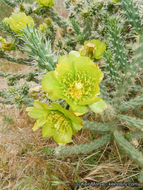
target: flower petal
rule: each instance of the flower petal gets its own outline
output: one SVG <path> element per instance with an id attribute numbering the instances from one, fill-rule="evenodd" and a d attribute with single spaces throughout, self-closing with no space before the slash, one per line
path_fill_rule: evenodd
<path id="1" fill-rule="evenodd" d="M 40 6 L 51 7 L 54 5 L 54 1 L 56 0 L 36 0 L 39 4 Z"/>
<path id="2" fill-rule="evenodd" d="M 58 143 L 62 143 L 64 145 L 68 143 L 72 142 L 72 130 L 69 126 L 69 129 L 67 131 L 61 132 L 57 131 L 55 135 L 53 136 L 54 140 Z"/>
<path id="3" fill-rule="evenodd" d="M 96 113 L 102 113 L 107 106 L 107 104 L 102 100 L 99 101 L 89 106 L 92 111 Z"/>
<path id="4" fill-rule="evenodd" d="M 73 64 L 73 61 L 76 57 L 72 55 L 63 55 L 65 56 L 61 56 L 59 59 L 59 61 L 56 68 L 55 72 L 56 76 L 58 79 L 58 81 L 63 78 L 63 76 L 67 75 L 68 74 L 72 76 L 73 75 L 74 77 L 74 68 L 72 62 Z"/>
<path id="5" fill-rule="evenodd" d="M 59 111 L 63 113 L 64 114 L 66 118 L 70 119 L 72 121 L 77 124 L 81 124 L 82 122 L 81 118 L 77 117 L 72 113 L 68 110 L 64 109 L 61 105 L 53 103 L 52 104 L 52 108 L 54 108 L 54 109 Z"/>
<path id="6" fill-rule="evenodd" d="M 102 99 L 100 98 L 102 97 L 98 97 L 96 96 L 92 98 L 90 97 L 85 97 L 87 98 L 83 101 L 79 101 L 79 104 L 82 105 L 89 105 L 94 103 Z M 98 85 L 97 88 L 97 90 L 95 95 L 98 95 L 100 93 L 100 89 Z"/>
<path id="7" fill-rule="evenodd" d="M 31 118 L 38 119 L 42 117 L 43 117 L 49 113 L 48 109 L 49 110 L 50 110 L 50 106 L 49 106 L 38 101 L 34 101 L 34 107 L 30 107 L 26 108 L 26 110 L 28 113 L 28 114 Z"/>
<path id="8" fill-rule="evenodd" d="M 32 107 L 28 107 L 27 109 L 26 107 L 26 112 L 27 110 L 28 114 L 31 118 L 38 119 L 42 117 L 44 117 L 42 116 L 47 114 L 48 113 L 44 111 L 46 110 L 35 109 L 37 108 Z"/>
<path id="9" fill-rule="evenodd" d="M 73 64 L 74 64 L 75 72 L 77 73 L 81 72 L 82 75 L 82 72 L 87 74 L 91 77 L 96 79 L 96 83 L 100 83 L 103 78 L 103 74 L 102 72 L 96 64 L 94 64 L 94 63 L 90 58 L 83 56 L 79 56 L 81 57 L 77 57 Z"/>
<path id="10" fill-rule="evenodd" d="M 94 40 L 94 44 L 96 45 L 96 50 L 94 56 L 95 59 L 101 59 L 101 58 L 103 55 L 106 49 L 106 44 L 105 43 L 100 41 L 101 40 Z"/>
<path id="11" fill-rule="evenodd" d="M 69 53 L 70 57 L 71 55 L 75 57 L 79 57 L 80 55 L 81 54 L 77 51 L 72 51 Z"/>
<path id="12" fill-rule="evenodd" d="M 41 127 L 47 122 L 46 117 L 43 117 L 39 119 L 35 122 L 33 129 L 32 127 L 33 131 L 35 131 Z"/>
<path id="13" fill-rule="evenodd" d="M 56 100 L 60 98 L 61 96 L 60 86 L 55 76 L 55 75 L 54 71 L 50 71 L 52 72 L 47 73 L 43 79 L 42 80 L 42 87 L 44 91 L 48 93 L 49 97 L 53 100 Z"/>
<path id="14" fill-rule="evenodd" d="M 74 134 L 78 131 L 82 129 L 83 125 L 79 124 L 77 124 L 73 122 L 72 125 L 73 123 L 72 127 L 73 125 L 73 134 Z"/>
<path id="15" fill-rule="evenodd" d="M 52 136 L 56 133 L 56 129 L 52 128 L 47 122 L 42 128 L 42 136 L 44 137 L 48 137 L 48 138 Z"/>
<path id="16" fill-rule="evenodd" d="M 27 25 L 32 25 L 32 26 L 34 25 L 34 21 L 33 21 L 32 17 L 28 16 L 24 13 L 20 12 L 22 13 L 13 13 L 9 18 L 5 18 L 4 21 L 5 23 L 9 24 L 10 28 L 17 33 L 21 34 L 22 32 L 21 30 L 25 29 Z"/>
<path id="17" fill-rule="evenodd" d="M 75 105 L 73 104 L 71 105 L 71 109 L 77 117 L 78 116 L 79 116 L 84 114 L 88 112 L 88 106 Z"/>
<path id="18" fill-rule="evenodd" d="M 51 107 L 46 104 L 42 103 L 37 100 L 35 101 L 34 102 L 34 107 L 39 109 L 44 110 L 51 109 L 49 108 Z"/>

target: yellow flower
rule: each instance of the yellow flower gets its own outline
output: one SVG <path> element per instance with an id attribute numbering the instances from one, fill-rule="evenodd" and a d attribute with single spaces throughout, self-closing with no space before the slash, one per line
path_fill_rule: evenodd
<path id="1" fill-rule="evenodd" d="M 102 72 L 94 62 L 89 58 L 84 56 L 80 56 L 78 52 L 71 52 L 69 53 L 71 54 L 60 57 L 59 62 L 55 71 L 48 72 L 45 76 L 42 81 L 42 87 L 44 91 L 48 93 L 49 97 L 53 100 L 63 99 L 69 104 L 72 111 L 78 115 L 78 116 L 88 112 L 88 108 L 90 107 L 93 111 L 97 113 L 101 113 L 107 105 L 100 99 L 102 98 L 97 96 L 100 92 L 99 84 L 103 78 L 103 74 Z"/>
<path id="2" fill-rule="evenodd" d="M 61 105 L 53 103 L 50 106 L 46 104 L 42 103 L 38 101 L 34 101 L 34 107 L 28 107 L 26 110 L 28 111 L 28 115 L 33 118 L 38 120 L 34 123 L 33 131 L 35 131 L 41 127 L 42 127 L 42 133 L 43 137 L 53 137 L 53 138 L 56 142 L 61 144 L 64 145 L 68 143 L 72 142 L 72 135 L 74 134 L 82 128 L 82 123 L 81 118 L 77 117 L 72 113 L 68 110 L 64 109 Z"/>
<path id="3" fill-rule="evenodd" d="M 19 34 L 21 34 L 23 29 L 25 29 L 27 25 L 32 25 L 30 24 L 34 25 L 34 21 L 33 21 L 32 17 L 28 16 L 27 17 L 25 13 L 19 13 L 17 14 L 13 13 L 11 17 L 3 19 L 5 20 L 3 21 L 7 24 L 9 24 L 10 28 L 14 31 Z"/>
<path id="4" fill-rule="evenodd" d="M 101 40 L 93 40 L 95 39 L 87 41 L 84 42 L 84 46 L 82 46 L 82 47 L 79 51 L 82 56 L 87 56 L 93 59 L 93 58 L 97 59 L 101 59 L 106 49 L 106 45 L 105 43 L 100 41 Z"/>
<path id="5" fill-rule="evenodd" d="M 54 1 L 56 0 L 36 0 L 39 4 L 41 6 L 52 7 L 54 5 Z"/>

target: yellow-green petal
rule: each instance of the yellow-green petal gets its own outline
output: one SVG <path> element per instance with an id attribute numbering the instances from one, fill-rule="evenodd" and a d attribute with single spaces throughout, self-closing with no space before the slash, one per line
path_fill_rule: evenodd
<path id="1" fill-rule="evenodd" d="M 56 0 L 36 0 L 39 4 L 40 6 L 51 7 L 54 5 L 54 1 Z"/>
<path id="2" fill-rule="evenodd" d="M 88 106 L 74 105 L 75 104 L 71 105 L 71 109 L 77 117 L 78 116 L 79 116 L 84 114 L 88 112 Z"/>
<path id="3" fill-rule="evenodd" d="M 7 24 L 9 24 L 10 28 L 14 31 L 19 34 L 22 34 L 22 30 L 26 28 L 27 25 L 32 25 L 32 26 L 34 25 L 34 21 L 33 21 L 32 17 L 26 15 L 26 14 L 22 12 L 20 13 L 16 13 L 18 14 L 14 13 L 10 16 L 12 17 L 6 18 L 5 17 L 4 22 Z"/>
<path id="4" fill-rule="evenodd" d="M 44 110 L 41 110 L 33 107 L 30 107 L 26 108 L 26 110 L 27 111 L 29 116 L 34 119 L 38 119 L 42 117 L 42 116 L 47 114 L 48 113 Z"/>
<path id="5" fill-rule="evenodd" d="M 42 127 L 42 135 L 43 137 L 47 137 L 47 138 L 51 137 L 56 133 L 56 129 L 55 129 L 47 123 Z"/>
<path id="6" fill-rule="evenodd" d="M 80 105 L 85 105 L 85 104 L 89 105 L 99 101 L 101 100 L 101 97 L 98 97 L 96 96 L 92 98 L 87 99 L 89 98 L 87 98 L 82 104 L 82 101 Z M 100 92 L 100 89 L 98 85 L 97 90 L 97 94 L 101 93 Z"/>
<path id="7" fill-rule="evenodd" d="M 80 56 L 80 53 L 77 51 L 72 51 L 68 54 L 71 56 L 78 57 Z"/>
<path id="8" fill-rule="evenodd" d="M 61 105 L 53 103 L 51 104 L 53 109 L 57 110 L 65 115 L 65 117 L 69 119 L 73 122 L 77 124 L 81 124 L 82 122 L 81 118 L 77 117 L 72 113 L 68 110 L 64 109 Z"/>
<path id="9" fill-rule="evenodd" d="M 26 110 L 28 113 L 28 114 L 31 118 L 38 119 L 42 117 L 45 117 L 48 113 L 51 108 L 46 104 L 42 103 L 37 100 L 38 101 L 34 101 L 34 107 L 30 107 L 26 108 Z"/>
<path id="10" fill-rule="evenodd" d="M 120 0 L 112 0 L 115 2 L 120 2 Z"/>
<path id="11" fill-rule="evenodd" d="M 94 56 L 95 59 L 101 59 L 101 58 L 103 55 L 106 49 L 106 44 L 105 43 L 100 41 L 101 40 L 93 40 L 94 45 L 95 43 L 96 49 Z"/>
<path id="12" fill-rule="evenodd" d="M 89 74 L 87 75 L 93 78 L 97 80 L 95 81 L 98 83 L 100 83 L 103 78 L 103 74 L 102 72 L 96 64 L 89 58 L 84 56 L 81 56 L 79 57 L 75 60 L 73 64 L 75 69 L 75 71 L 76 73 L 85 72 L 82 74 L 87 73 Z M 85 75 L 84 77 L 86 77 Z"/>
<path id="13" fill-rule="evenodd" d="M 89 106 L 92 111 L 96 113 L 102 113 L 105 109 L 107 107 L 107 103 L 106 105 L 105 101 L 101 100 L 97 102 L 96 102 L 93 104 Z"/>
<path id="14" fill-rule="evenodd" d="M 42 131 L 43 137 L 48 137 L 52 136 L 57 143 L 60 143 L 64 145 L 70 142 L 72 142 L 72 135 L 76 132 L 82 128 L 82 122 L 81 118 L 77 117 L 71 112 L 68 110 L 67 110 L 60 105 L 55 103 L 52 103 L 50 106 L 46 104 L 42 103 L 38 101 L 34 101 L 34 107 L 31 107 L 27 108 L 28 114 L 32 117 L 36 119 L 38 119 L 35 123 L 33 129 L 33 131 L 35 131 L 41 127 L 42 127 Z"/>
<path id="15" fill-rule="evenodd" d="M 73 134 L 80 130 L 82 129 L 83 125 L 79 124 L 73 122 L 72 124 L 73 130 L 74 133 Z"/>
<path id="16" fill-rule="evenodd" d="M 102 58 L 103 55 L 106 49 L 106 45 L 105 43 L 100 41 L 101 40 L 97 40 L 93 39 L 94 40 L 89 40 L 84 42 L 84 47 L 83 45 L 79 51 L 81 55 L 89 57 L 93 59 L 93 58 L 98 59 Z"/>
<path id="17" fill-rule="evenodd" d="M 41 127 L 47 122 L 46 117 L 43 117 L 39 119 L 35 122 L 33 129 L 32 127 L 33 131 L 35 131 Z"/>
<path id="18" fill-rule="evenodd" d="M 72 131 L 70 127 L 67 131 L 59 132 L 58 130 L 56 133 L 53 137 L 56 142 L 59 143 L 63 144 L 64 145 L 68 143 L 72 142 Z"/>
<path id="19" fill-rule="evenodd" d="M 1 36 L 0 37 L 0 42 L 2 42 L 2 43 L 7 41 Z"/>
<path id="20" fill-rule="evenodd" d="M 76 57 L 72 55 L 63 55 L 65 56 L 61 56 L 59 59 L 55 72 L 56 77 L 59 79 L 65 75 L 67 75 L 67 73 L 74 76 L 74 71 L 73 64 L 72 66 L 73 61 Z"/>
<path id="21" fill-rule="evenodd" d="M 46 92 L 47 92 L 49 96 L 52 100 L 56 100 L 60 98 L 61 96 L 60 86 L 56 78 L 55 73 L 54 71 L 50 71 L 52 72 L 48 72 L 42 80 L 42 89 Z"/>
<path id="22" fill-rule="evenodd" d="M 50 105 L 49 107 L 48 105 L 38 101 L 37 99 L 35 102 L 34 100 L 34 107 L 39 109 L 41 110 L 48 111 L 46 110 L 50 109 Z"/>

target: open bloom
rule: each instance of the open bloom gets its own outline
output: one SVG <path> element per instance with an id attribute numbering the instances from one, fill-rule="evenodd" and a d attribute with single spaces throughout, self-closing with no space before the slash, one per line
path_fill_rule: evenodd
<path id="1" fill-rule="evenodd" d="M 93 108 L 103 107 L 103 103 L 105 105 L 101 99 L 101 98 L 97 96 L 100 92 L 99 84 L 103 78 L 103 74 L 96 64 L 89 58 L 84 56 L 80 56 L 78 52 L 73 52 L 68 55 L 62 56 L 59 60 L 59 62 L 55 71 L 52 71 L 46 74 L 42 81 L 42 87 L 45 92 L 47 92 L 51 100 L 63 99 L 69 104 L 72 111 L 77 115 L 81 115 L 87 112 L 88 112 L 88 107 L 91 107 L 92 110 L 96 112 L 97 111 L 98 113 L 103 111 L 102 109 L 98 110 Z M 102 104 L 101 102 L 97 104 L 94 107 L 94 103 L 100 102 L 98 101 L 102 101 Z"/>
<path id="2" fill-rule="evenodd" d="M 84 47 L 83 45 L 79 51 L 82 56 L 87 56 L 93 59 L 93 58 L 97 59 L 101 59 L 106 49 L 106 45 L 105 43 L 100 41 L 101 40 L 93 40 L 95 39 L 87 41 L 84 42 Z"/>
<path id="3" fill-rule="evenodd" d="M 61 144 L 64 145 L 68 143 L 72 142 L 72 135 L 82 128 L 81 119 L 72 114 L 71 112 L 63 108 L 61 105 L 53 103 L 50 107 L 49 105 L 39 102 L 40 101 L 34 101 L 34 107 L 29 107 L 27 108 L 28 114 L 31 117 L 38 120 L 34 123 L 33 131 L 35 131 L 41 127 L 42 127 L 42 133 L 43 137 L 51 137 L 51 135 L 56 142 Z"/>
<path id="4" fill-rule="evenodd" d="M 34 21 L 33 21 L 32 17 L 28 16 L 27 17 L 25 13 L 17 13 L 19 14 L 13 13 L 11 17 L 7 18 L 4 19 L 4 22 L 8 24 L 9 24 L 10 28 L 17 33 L 20 34 L 22 33 L 22 30 L 26 28 L 26 25 L 32 25 L 30 24 L 34 25 Z"/>
<path id="5" fill-rule="evenodd" d="M 54 5 L 54 1 L 56 0 L 36 0 L 40 5 L 41 6 L 52 7 Z"/>

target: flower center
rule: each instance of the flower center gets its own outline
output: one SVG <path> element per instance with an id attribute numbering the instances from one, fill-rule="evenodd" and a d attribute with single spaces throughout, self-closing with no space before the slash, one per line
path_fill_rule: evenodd
<path id="1" fill-rule="evenodd" d="M 68 100 L 73 101 L 76 103 L 82 102 L 91 97 L 91 98 L 96 95 L 98 90 L 97 91 L 96 78 L 91 77 L 90 75 L 85 72 L 82 72 L 80 71 L 76 73 L 74 77 L 73 75 L 68 73 L 68 74 L 64 76 L 60 82 L 63 90 L 63 97 Z"/>
<path id="2" fill-rule="evenodd" d="M 48 117 L 48 121 L 51 125 L 51 126 L 57 130 L 58 131 L 62 132 L 68 129 L 68 128 L 71 124 L 69 120 L 61 113 L 55 111 L 51 111 L 51 112 Z"/>
<path id="3" fill-rule="evenodd" d="M 55 124 L 54 127 L 54 128 L 59 129 L 60 128 L 59 124 Z"/>
<path id="4" fill-rule="evenodd" d="M 82 89 L 83 86 L 81 82 L 75 81 L 73 83 L 68 86 L 70 86 L 68 90 L 68 95 L 72 97 L 74 99 L 78 99 L 82 97 L 83 93 L 83 87 Z"/>
<path id="5" fill-rule="evenodd" d="M 75 86 L 77 89 L 81 89 L 83 86 L 80 82 L 76 82 L 75 85 Z"/>

